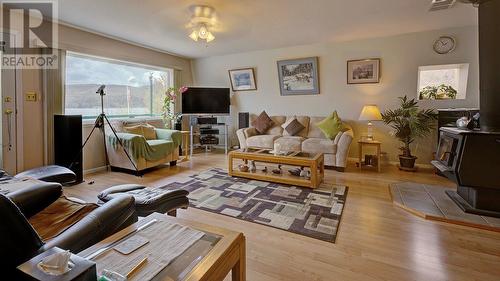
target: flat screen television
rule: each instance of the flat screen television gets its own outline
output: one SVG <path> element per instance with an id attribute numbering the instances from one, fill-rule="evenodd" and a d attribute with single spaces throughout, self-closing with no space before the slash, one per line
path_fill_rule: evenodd
<path id="1" fill-rule="evenodd" d="M 200 115 L 203 114 L 222 115 L 226 115 L 230 113 L 230 92 L 229 88 L 216 88 L 194 87 L 189 87 L 182 95 L 182 114 Z"/>

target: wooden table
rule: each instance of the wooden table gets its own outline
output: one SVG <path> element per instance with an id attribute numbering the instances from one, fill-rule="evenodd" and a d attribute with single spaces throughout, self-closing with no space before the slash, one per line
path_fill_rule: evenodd
<path id="1" fill-rule="evenodd" d="M 232 271 L 232 281 L 246 281 L 246 257 L 245 236 L 241 233 L 193 221 L 186 220 L 157 213 L 154 213 L 149 216 L 134 224 L 122 230 L 91 247 L 77 254 L 84 257 L 118 240 L 137 229 L 139 226 L 144 224 L 153 219 L 162 220 L 187 226 L 197 230 L 216 235 L 222 237 L 196 266 L 187 274 L 183 280 L 192 281 L 202 280 L 207 281 L 221 281 Z M 172 281 L 171 276 L 159 279 L 163 281 Z M 166 267 L 159 275 L 164 271 L 169 269 L 170 266 L 175 263 L 176 259 L 172 264 Z"/>
<path id="2" fill-rule="evenodd" d="M 359 152 L 359 167 L 361 170 L 364 165 L 362 160 L 363 156 L 363 147 L 366 146 L 374 146 L 376 147 L 377 159 L 377 171 L 380 172 L 381 170 L 381 142 L 377 141 L 367 141 L 369 140 L 364 141 L 360 140 L 359 142 L 358 140 Z"/>
<path id="3" fill-rule="evenodd" d="M 291 152 L 287 155 L 277 155 L 273 154 L 267 149 L 259 149 L 249 148 L 247 149 L 231 151 L 229 154 L 228 173 L 231 176 L 248 178 L 258 180 L 281 183 L 312 188 L 317 188 L 322 182 L 324 178 L 324 157 L 322 153 L 312 154 L 300 152 Z M 268 163 L 278 165 L 278 164 L 299 167 L 306 167 L 310 169 L 311 173 L 310 179 L 291 175 L 288 173 L 287 169 L 283 169 L 282 174 L 277 175 L 271 172 L 273 168 L 268 167 L 268 171 L 264 172 L 259 169 L 254 172 L 243 172 L 233 166 L 235 159 L 241 159 L 243 164 L 249 161 L 253 161 L 261 163 Z"/>

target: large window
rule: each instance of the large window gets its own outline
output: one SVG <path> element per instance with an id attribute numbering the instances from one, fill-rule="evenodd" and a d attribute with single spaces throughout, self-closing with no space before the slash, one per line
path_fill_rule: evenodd
<path id="1" fill-rule="evenodd" d="M 85 118 L 94 118 L 101 113 L 101 104 L 100 97 L 96 92 L 100 85 L 106 85 L 104 100 L 104 110 L 108 117 L 158 116 L 161 112 L 162 101 L 165 90 L 173 85 L 173 73 L 171 69 L 148 66 L 68 52 L 66 57 L 65 114 L 81 114 Z"/>
<path id="2" fill-rule="evenodd" d="M 465 99 L 466 97 L 469 64 L 448 64 L 450 65 L 445 65 L 423 66 L 419 67 L 418 80 L 418 97 L 422 100 L 435 100 L 458 99 Z"/>

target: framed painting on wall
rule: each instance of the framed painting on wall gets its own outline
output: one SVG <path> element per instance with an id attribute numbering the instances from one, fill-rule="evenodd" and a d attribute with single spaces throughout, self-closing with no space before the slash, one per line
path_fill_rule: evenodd
<path id="1" fill-rule="evenodd" d="M 229 74 L 231 83 L 232 91 L 246 91 L 255 90 L 257 89 L 256 84 L 254 72 L 254 68 L 242 68 L 244 69 L 239 69 L 229 70 Z"/>
<path id="2" fill-rule="evenodd" d="M 358 84 L 379 83 L 380 79 L 380 58 L 372 58 L 374 59 L 350 60 L 347 63 L 347 84 Z"/>
<path id="3" fill-rule="evenodd" d="M 277 61 L 278 69 L 280 89 L 281 96 L 298 95 L 312 95 L 319 94 L 318 57 L 312 57 L 308 58 Z"/>

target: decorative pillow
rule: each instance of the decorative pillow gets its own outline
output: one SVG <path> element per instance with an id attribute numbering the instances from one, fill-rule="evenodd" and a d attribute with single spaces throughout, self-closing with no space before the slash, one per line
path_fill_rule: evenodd
<path id="1" fill-rule="evenodd" d="M 322 131 L 326 138 L 330 139 L 334 139 L 336 135 L 340 132 L 342 132 L 344 128 L 343 124 L 336 111 L 334 111 L 331 115 L 327 117 L 315 125 Z"/>
<path id="2" fill-rule="evenodd" d="M 142 124 L 143 134 L 143 135 L 146 139 L 147 140 L 155 140 L 156 138 L 156 134 L 155 127 L 149 124 L 144 124 L 143 126 Z"/>
<path id="3" fill-rule="evenodd" d="M 138 125 L 123 127 L 123 130 L 127 133 L 141 135 L 147 140 L 152 140 L 156 139 L 156 132 L 154 127 L 148 124 L 142 124 Z"/>
<path id="4" fill-rule="evenodd" d="M 289 121 L 282 125 L 282 126 L 287 133 L 291 136 L 294 136 L 300 132 L 304 129 L 305 129 L 305 126 L 300 123 L 295 116 L 289 120 Z"/>
<path id="5" fill-rule="evenodd" d="M 272 127 L 274 122 L 272 120 L 264 110 L 251 124 L 257 131 L 258 133 L 263 134 L 270 128 Z"/>
<path id="6" fill-rule="evenodd" d="M 124 126 L 123 128 L 124 132 L 132 134 L 141 135 L 143 135 L 143 131 L 141 125 L 135 125 L 133 126 Z"/>

